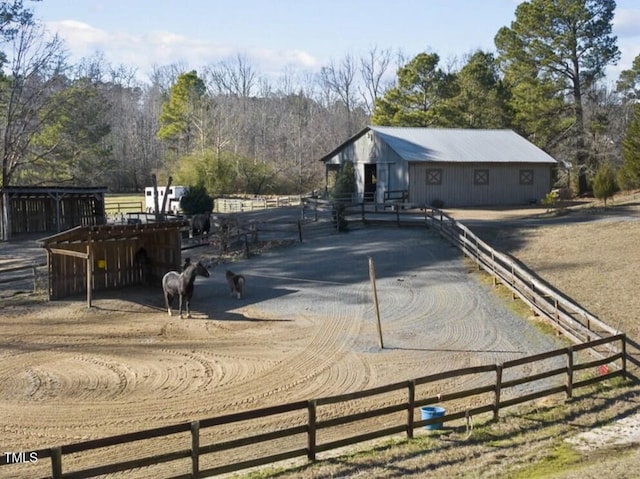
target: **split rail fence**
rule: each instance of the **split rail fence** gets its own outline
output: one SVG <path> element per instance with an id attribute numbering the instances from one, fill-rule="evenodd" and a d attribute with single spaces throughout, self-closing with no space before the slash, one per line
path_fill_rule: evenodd
<path id="1" fill-rule="evenodd" d="M 204 478 L 296 458 L 314 462 L 320 453 L 384 437 L 404 434 L 408 438 L 413 438 L 416 428 L 449 423 L 453 427 L 464 428 L 465 421 L 482 414 L 489 415 L 495 420 L 503 409 L 540 398 L 560 394 L 570 399 L 576 389 L 618 377 L 626 377 L 625 335 L 621 334 L 556 350 L 495 364 L 470 367 L 444 372 L 357 392 L 280 405 L 147 430 L 24 453 L 23 458 L 37 458 L 37 462 L 8 463 L 6 457 L 0 465 L 0 476 L 22 477 L 20 472 L 27 471 L 30 478 L 81 479 L 128 471 L 128 475 L 144 474 L 145 469 L 164 465 L 168 469 L 155 469 L 144 477 L 187 478 Z M 417 419 L 419 407 L 435 404 L 447 406 L 444 416 Z M 77 456 L 101 449 L 111 451 L 101 459 L 112 458 L 107 464 L 90 464 Z M 582 353 L 607 345 L 615 346 L 607 349 L 614 352 L 595 360 Z M 377 398 L 366 403 L 368 407 L 354 412 L 347 404 L 370 398 Z M 552 361 L 547 369 L 531 375 L 531 364 Z M 69 470 L 72 466 L 65 466 L 65 457 L 71 457 L 82 469 Z M 157 438 L 173 438 L 170 449 L 168 441 L 157 443 Z M 265 425 L 265 419 L 274 418 L 269 427 Z M 297 414 L 297 423 L 286 415 Z M 440 381 L 442 390 L 431 387 Z M 218 456 L 214 461 L 208 460 L 209 454 Z M 41 470 L 48 464 L 50 472 Z M 530 387 L 534 382 L 542 386 Z"/>
<path id="2" fill-rule="evenodd" d="M 34 262 L 17 262 L 7 263 L 0 265 L 0 297 L 3 297 L 21 292 L 36 293 L 41 286 L 42 281 L 46 275 L 46 262 Z"/>

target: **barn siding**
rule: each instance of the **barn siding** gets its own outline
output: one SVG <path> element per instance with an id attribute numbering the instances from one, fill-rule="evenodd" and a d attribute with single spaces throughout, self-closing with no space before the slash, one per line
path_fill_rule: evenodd
<path id="1" fill-rule="evenodd" d="M 482 206 L 505 204 L 527 204 L 534 200 L 539 201 L 551 190 L 551 166 L 526 163 L 494 164 L 487 163 L 479 164 L 456 164 L 436 162 L 428 163 L 410 163 L 409 201 L 413 203 L 430 205 L 435 200 L 442 200 L 446 207 L 475 205 Z M 427 184 L 427 169 L 440 169 L 442 173 L 442 180 L 440 185 Z M 479 169 L 489 170 L 489 185 L 480 185 L 474 184 L 474 172 Z M 524 186 L 520 184 L 520 170 L 533 170 L 533 184 Z"/>

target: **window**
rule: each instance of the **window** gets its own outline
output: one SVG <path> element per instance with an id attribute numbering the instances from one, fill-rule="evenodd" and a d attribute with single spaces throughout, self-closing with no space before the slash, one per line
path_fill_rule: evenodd
<path id="1" fill-rule="evenodd" d="M 533 185 L 534 181 L 534 171 L 530 169 L 524 169 L 519 171 L 519 183 L 522 185 Z"/>
<path id="2" fill-rule="evenodd" d="M 474 184 L 477 185 L 488 185 L 489 183 L 489 170 L 487 169 L 476 169 L 478 170 L 474 170 Z"/>
<path id="3" fill-rule="evenodd" d="M 441 185 L 442 183 L 442 170 L 440 169 L 427 169 L 426 172 L 426 184 L 429 185 Z"/>

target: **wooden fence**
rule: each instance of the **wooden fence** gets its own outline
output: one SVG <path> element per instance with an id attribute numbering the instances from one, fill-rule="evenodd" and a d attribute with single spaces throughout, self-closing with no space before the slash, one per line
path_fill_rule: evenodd
<path id="1" fill-rule="evenodd" d="M 141 469 L 164 464 L 167 469 L 153 472 L 153 477 L 188 478 L 203 478 L 295 458 L 315 461 L 320 453 L 371 440 L 401 434 L 413 438 L 415 429 L 439 423 L 461 428 L 472 417 L 488 413 L 495 421 L 503 409 L 526 402 L 558 394 L 571 398 L 574 390 L 613 378 L 626 376 L 625 335 L 616 335 L 582 344 L 495 364 L 482 365 L 443 372 L 362 391 L 269 407 L 142 431 L 29 452 L 17 457 L 37 457 L 37 464 L 26 462 L 15 464 L 5 457 L 0 466 L 0 475 L 16 477 L 23 471 L 29 472 L 29 477 L 80 479 L 126 471 L 132 474 L 145 472 Z M 105 464 L 89 464 L 76 458 L 91 451 L 110 448 L 111 452 L 108 456 L 128 459 Z M 423 419 L 418 417 L 419 407 L 436 404 L 447 406 L 445 416 Z M 338 406 L 367 398 L 378 398 L 364 410 L 355 412 Z M 265 425 L 265 418 L 275 418 L 297 412 L 303 419 L 296 423 L 275 420 L 269 430 Z M 582 353 L 606 345 L 616 346 L 603 349 L 616 352 L 595 360 Z M 153 439 L 171 437 L 176 438 L 171 449 L 151 445 Z M 70 470 L 63 467 L 65 456 L 74 456 L 83 469 Z M 531 374 L 529 364 L 551 361 L 542 373 Z M 436 393 L 437 389 L 424 387 L 440 382 L 459 385 Z M 217 462 L 203 466 L 208 456 L 217 454 Z M 41 470 L 47 462 L 50 468 L 50 474 Z M 323 413 L 323 407 L 331 406 L 331 414 Z M 371 420 L 382 418 L 371 427 L 367 427 Z M 537 382 L 538 387 L 524 387 Z M 254 427 L 248 426 L 253 421 L 258 421 Z M 394 393 L 396 401 L 387 396 Z M 124 446 L 114 451 L 113 446 Z"/>
<path id="2" fill-rule="evenodd" d="M 29 292 L 36 293 L 41 286 L 41 282 L 46 276 L 45 270 L 46 262 L 11 262 L 0 265 L 0 283 L 1 287 L 0 296 L 1 297 L 18 292 Z"/>
<path id="3" fill-rule="evenodd" d="M 301 204 L 301 196 L 279 196 L 277 197 L 262 197 L 240 198 L 216 198 L 214 201 L 214 212 L 221 213 L 227 213 L 248 212 L 252 211 L 285 206 L 297 206 Z"/>

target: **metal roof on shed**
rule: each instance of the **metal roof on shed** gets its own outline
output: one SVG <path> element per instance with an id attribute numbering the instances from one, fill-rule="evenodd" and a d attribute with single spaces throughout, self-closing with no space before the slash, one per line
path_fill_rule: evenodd
<path id="1" fill-rule="evenodd" d="M 514 162 L 523 163 L 538 163 L 557 164 L 556 160 L 542 150 L 513 131 L 504 129 L 500 130 L 392 127 L 379 127 L 371 126 L 370 129 L 401 157 L 407 161 L 467 162 L 498 163 Z"/>

